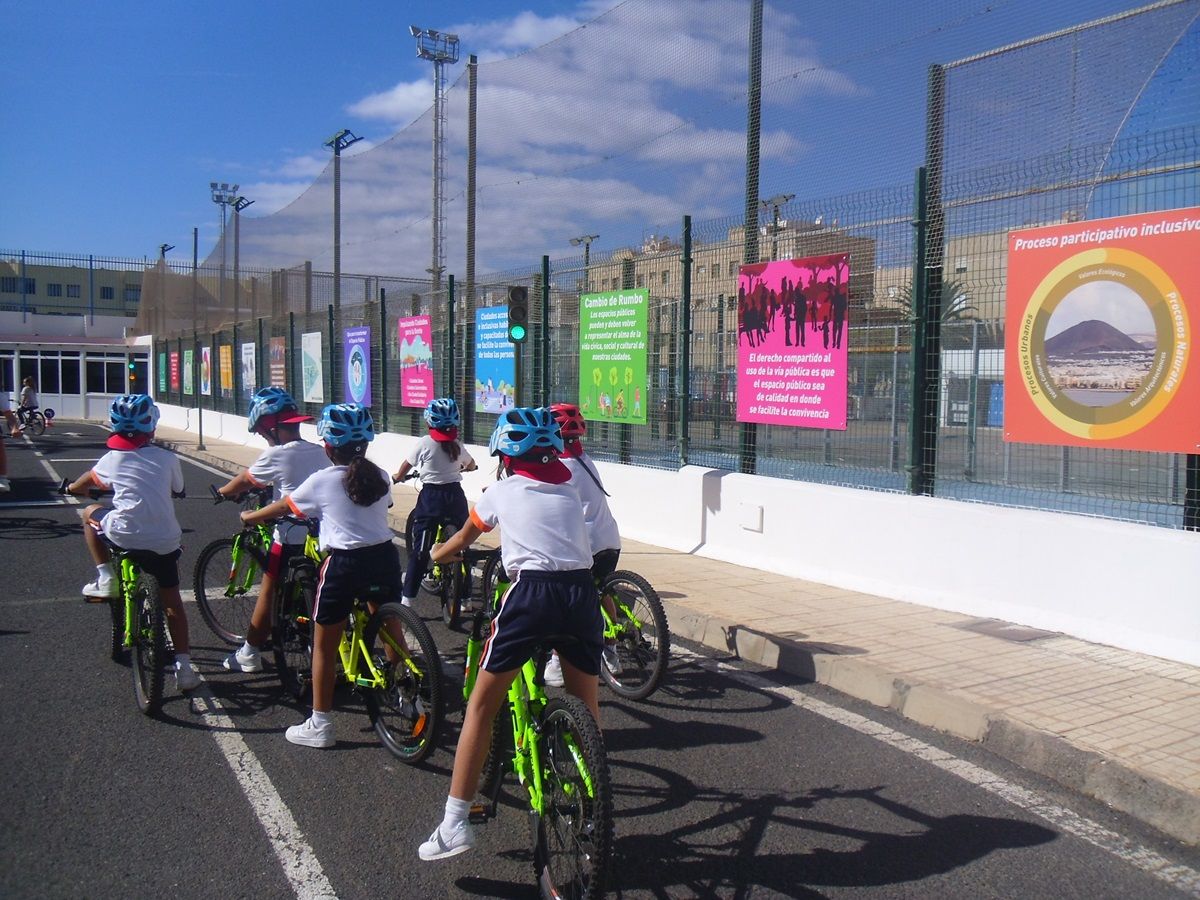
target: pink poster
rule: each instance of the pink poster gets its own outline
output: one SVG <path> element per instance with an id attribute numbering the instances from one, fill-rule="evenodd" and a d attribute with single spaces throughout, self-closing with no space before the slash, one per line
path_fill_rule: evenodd
<path id="1" fill-rule="evenodd" d="M 428 315 L 399 318 L 397 328 L 397 340 L 401 402 L 402 406 L 424 408 L 434 397 L 434 381 L 432 363 L 431 319 Z"/>
<path id="2" fill-rule="evenodd" d="M 745 265 L 739 269 L 737 420 L 743 422 L 842 430 L 847 428 L 847 324 L 849 264 L 847 253 Z"/>

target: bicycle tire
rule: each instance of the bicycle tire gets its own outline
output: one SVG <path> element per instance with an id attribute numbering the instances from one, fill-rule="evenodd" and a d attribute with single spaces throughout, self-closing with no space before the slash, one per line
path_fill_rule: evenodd
<path id="1" fill-rule="evenodd" d="M 314 628 L 313 613 L 316 591 L 316 569 L 310 564 L 296 567 L 276 592 L 272 615 L 272 647 L 277 675 L 284 690 L 298 700 L 303 700 L 311 687 L 312 645 Z"/>
<path id="2" fill-rule="evenodd" d="M 371 722 L 381 743 L 397 759 L 408 764 L 416 764 L 428 757 L 436 747 L 444 713 L 444 692 L 440 658 L 433 637 L 424 621 L 412 609 L 397 603 L 381 604 L 370 620 L 364 632 L 364 640 L 375 665 L 388 673 L 388 686 L 384 689 L 370 689 L 365 692 L 365 701 Z M 392 663 L 387 657 L 381 631 L 391 634 L 396 626 L 402 630 L 409 657 L 421 674 L 414 673 L 404 659 Z"/>
<path id="3" fill-rule="evenodd" d="M 159 596 L 159 586 L 157 580 L 148 573 L 140 572 L 133 590 L 133 612 L 135 619 L 133 630 L 133 645 L 131 649 L 131 669 L 136 699 L 139 709 L 148 716 L 154 716 L 160 711 L 163 700 L 166 656 L 166 631 L 164 611 Z"/>
<path id="4" fill-rule="evenodd" d="M 613 843 L 612 785 L 602 733 L 584 702 L 570 695 L 551 699 L 542 713 L 538 728 L 545 807 L 535 819 L 534 872 L 542 898 L 574 898 L 590 900 L 604 896 Z"/>
<path id="5" fill-rule="evenodd" d="M 465 563 L 451 563 L 449 568 L 443 566 L 443 577 L 439 592 L 441 600 L 442 617 L 444 625 L 451 630 L 460 630 L 463 606 L 463 602 L 470 597 L 470 578 Z"/>
<path id="6" fill-rule="evenodd" d="M 115 662 L 119 662 L 124 658 L 125 648 L 124 644 L 125 624 L 125 604 L 123 596 L 119 595 L 109 600 L 107 604 L 110 611 L 111 620 L 110 643 L 110 658 Z"/>
<path id="7" fill-rule="evenodd" d="M 266 561 L 264 553 L 250 541 L 242 541 L 242 565 L 254 565 L 258 569 L 247 589 L 239 583 L 231 597 L 228 593 L 231 589 L 234 536 L 211 541 L 199 554 L 194 568 L 193 583 L 196 602 L 202 617 L 214 635 L 229 645 L 240 646 L 243 642 L 258 598 L 262 569 Z"/>
<path id="8" fill-rule="evenodd" d="M 480 581 L 481 601 L 488 607 L 492 607 L 496 602 L 495 592 L 502 572 L 502 563 L 500 554 L 496 552 L 489 556 L 484 565 Z"/>
<path id="9" fill-rule="evenodd" d="M 46 421 L 42 413 L 33 410 L 28 416 L 26 420 L 26 432 L 38 436 L 43 435 L 46 429 Z"/>
<path id="10" fill-rule="evenodd" d="M 607 575 L 601 586 L 602 592 L 613 593 L 618 613 L 616 623 L 620 631 L 617 650 L 626 668 L 617 675 L 602 661 L 601 674 L 604 681 L 619 696 L 632 700 L 641 700 L 650 696 L 660 685 L 669 663 L 670 635 L 666 615 L 660 597 L 645 578 L 631 571 L 619 570 Z M 622 607 L 628 608 L 643 625 L 639 630 L 622 611 Z"/>

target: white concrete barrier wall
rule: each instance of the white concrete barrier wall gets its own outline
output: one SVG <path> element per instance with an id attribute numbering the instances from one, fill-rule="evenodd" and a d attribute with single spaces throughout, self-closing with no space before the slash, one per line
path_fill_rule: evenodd
<path id="1" fill-rule="evenodd" d="M 623 533 L 631 539 L 842 588 L 981 617 L 999 619 L 1200 666 L 1200 603 L 1195 602 L 1200 576 L 1200 534 L 1071 515 L 844 488 L 693 467 L 663 471 L 600 462 L 598 466 Z M 261 439 L 246 433 L 245 417 L 204 412 L 204 437 L 263 446 Z M 393 472 L 417 438 L 384 433 L 372 445 L 369 457 Z M 465 490 L 473 501 L 495 474 L 485 447 L 471 446 L 481 471 L 466 475 Z M 196 411 L 160 404 L 163 424 L 195 432 L 198 426 Z M 731 591 L 728 611 L 735 617 L 738 597 Z M 315 440 L 315 429 L 306 426 L 306 436 Z"/>

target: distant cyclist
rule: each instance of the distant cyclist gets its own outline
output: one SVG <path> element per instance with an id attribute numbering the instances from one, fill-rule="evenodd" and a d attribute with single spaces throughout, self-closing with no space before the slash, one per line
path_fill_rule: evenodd
<path id="1" fill-rule="evenodd" d="M 280 387 L 272 386 L 259 389 L 253 396 L 247 418 L 249 431 L 263 437 L 268 446 L 249 467 L 218 490 L 224 497 L 236 497 L 250 489 L 272 486 L 274 501 L 291 493 L 313 473 L 330 465 L 324 447 L 302 440 L 299 425 L 313 418 L 302 413 L 289 393 Z M 243 645 L 224 660 L 223 667 L 230 671 L 257 672 L 262 671 L 261 650 L 270 634 L 272 605 L 275 586 L 290 557 L 303 551 L 307 530 L 301 526 L 282 523 L 276 526 L 266 569 L 263 573 L 259 594 L 247 631 Z"/>
<path id="2" fill-rule="evenodd" d="M 39 404 L 35 381 L 32 376 L 26 376 L 23 380 L 18 402 L 19 406 L 18 416 L 21 422 L 21 430 L 28 421 L 29 413 L 38 408 Z"/>
<path id="3" fill-rule="evenodd" d="M 413 514 L 412 544 L 404 578 L 402 603 L 410 607 L 416 599 L 422 579 L 429 567 L 429 547 L 425 535 L 440 522 L 450 523 L 449 534 L 461 527 L 468 517 L 468 505 L 462 486 L 462 472 L 476 470 L 476 463 L 458 440 L 460 414 L 457 402 L 449 397 L 431 400 L 423 414 L 429 432 L 418 441 L 393 477 L 393 482 L 398 483 L 414 469 L 419 475 L 422 485 Z"/>
<path id="4" fill-rule="evenodd" d="M 111 436 L 106 440 L 110 451 L 67 488 L 72 495 L 85 496 L 92 487 L 114 492 L 112 509 L 95 503 L 83 511 L 84 540 L 96 565 L 97 578 L 81 591 L 90 602 L 99 602 L 119 596 L 119 582 L 111 563 L 111 552 L 106 541 L 126 551 L 136 551 L 136 563 L 157 580 L 175 655 L 177 685 L 182 691 L 198 687 L 201 681 L 190 661 L 188 620 L 180 597 L 178 568 L 182 531 L 174 513 L 172 496 L 184 493 L 184 482 L 179 460 L 173 452 L 152 443 L 160 412 L 148 394 L 131 394 L 115 397 L 110 407 Z"/>

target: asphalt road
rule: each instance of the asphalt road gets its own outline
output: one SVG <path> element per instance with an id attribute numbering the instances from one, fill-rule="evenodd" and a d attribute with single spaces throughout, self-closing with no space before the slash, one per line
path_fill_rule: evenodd
<path id="1" fill-rule="evenodd" d="M 63 421 L 42 438 L 8 442 L 13 492 L 0 498 L 0 713 L 0 764 L 6 774 L 0 805 L 0 896 L 7 898 L 276 897 L 335 895 L 341 898 L 533 897 L 529 828 L 511 793 L 498 818 L 483 828 L 475 851 L 448 861 L 420 863 L 415 848 L 440 819 L 461 711 L 454 707 L 442 748 L 418 768 L 398 764 L 377 743 L 361 704 L 347 690 L 338 690 L 336 749 L 321 751 L 289 745 L 281 732 L 307 714 L 281 693 L 270 664 L 261 675 L 228 674 L 218 664 L 226 651 L 190 606 L 193 653 L 206 685 L 187 697 L 170 688 L 161 718 L 147 719 L 135 709 L 129 668 L 107 659 L 108 609 L 80 602 L 79 587 L 94 575 L 79 532 L 78 506 L 53 494 L 59 476 L 75 477 L 102 453 L 105 431 Z M 615 785 L 617 825 L 611 896 L 640 897 L 1200 897 L 1200 854 L 964 744 L 804 682 L 789 681 L 694 646 L 679 646 L 665 686 L 642 704 L 619 701 L 602 691 L 602 715 Z M 236 528 L 236 510 L 204 499 L 217 473 L 185 461 L 189 498 L 176 503 L 186 542 L 181 566 L 185 589 L 199 548 Z M 433 598 L 422 607 L 450 664 L 461 659 L 465 637 L 442 629 Z"/>

